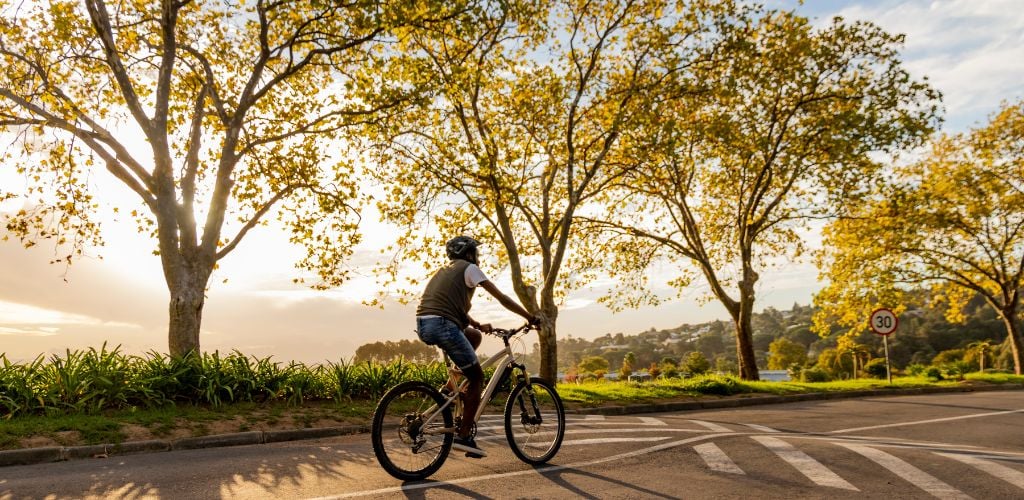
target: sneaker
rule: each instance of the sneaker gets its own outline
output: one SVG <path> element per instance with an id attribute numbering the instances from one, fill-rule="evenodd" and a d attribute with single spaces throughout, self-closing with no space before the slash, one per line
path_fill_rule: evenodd
<path id="1" fill-rule="evenodd" d="M 471 458 L 482 458 L 487 456 L 486 452 L 479 447 L 471 437 L 464 438 L 462 437 L 456 436 L 453 443 L 453 448 L 457 450 L 466 452 L 464 456 Z"/>

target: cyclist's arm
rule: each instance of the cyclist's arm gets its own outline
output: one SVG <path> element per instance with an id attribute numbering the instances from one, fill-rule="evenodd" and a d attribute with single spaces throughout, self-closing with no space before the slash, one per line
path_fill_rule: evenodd
<path id="1" fill-rule="evenodd" d="M 507 309 L 521 316 L 529 321 L 534 317 L 524 308 L 520 304 L 503 293 L 489 280 L 480 282 L 479 286 L 481 286 L 487 291 Z"/>

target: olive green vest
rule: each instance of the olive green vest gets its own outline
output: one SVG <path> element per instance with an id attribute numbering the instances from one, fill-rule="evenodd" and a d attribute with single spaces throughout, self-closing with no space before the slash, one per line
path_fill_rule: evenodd
<path id="1" fill-rule="evenodd" d="M 427 285 L 416 311 L 416 316 L 439 316 L 449 319 L 464 329 L 468 326 L 468 313 L 475 288 L 468 287 L 465 283 L 465 270 L 471 263 L 457 258 L 440 270 L 431 278 Z"/>

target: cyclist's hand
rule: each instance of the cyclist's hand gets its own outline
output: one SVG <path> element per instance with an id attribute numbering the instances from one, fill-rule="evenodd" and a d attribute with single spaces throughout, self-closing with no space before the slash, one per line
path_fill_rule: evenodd
<path id="1" fill-rule="evenodd" d="M 533 315 L 528 321 L 531 326 L 536 326 L 540 325 L 542 321 L 542 317 L 539 315 Z"/>
<path id="2" fill-rule="evenodd" d="M 488 324 L 480 324 L 479 327 L 480 330 L 486 333 L 490 333 L 494 330 L 491 324 L 487 323 Z"/>

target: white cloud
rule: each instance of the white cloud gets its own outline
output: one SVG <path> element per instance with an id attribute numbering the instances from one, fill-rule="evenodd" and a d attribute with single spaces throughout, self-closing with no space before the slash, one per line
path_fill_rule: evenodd
<path id="1" fill-rule="evenodd" d="M 140 328 L 140 325 L 129 323 L 113 321 L 106 321 L 89 316 L 64 312 L 60 311 L 0 300 L 0 325 L 79 325 L 102 326 L 117 328 Z M 57 328 L 37 327 L 29 330 L 52 334 L 56 332 Z M 8 328 L 8 333 L 14 333 L 14 329 Z"/>
<path id="2" fill-rule="evenodd" d="M 1024 72 L 1024 10 L 1018 0 L 947 0 L 927 2 L 922 1 L 845 3 L 835 14 L 851 19 L 870 20 L 890 32 L 906 34 L 904 58 L 907 68 L 918 78 L 926 76 L 943 93 L 947 114 L 947 131 L 960 132 L 983 121 L 1004 101 L 1024 98 L 1024 88 L 1020 77 Z"/>

